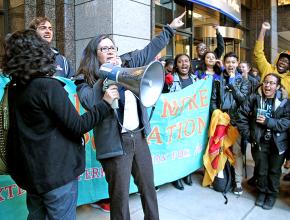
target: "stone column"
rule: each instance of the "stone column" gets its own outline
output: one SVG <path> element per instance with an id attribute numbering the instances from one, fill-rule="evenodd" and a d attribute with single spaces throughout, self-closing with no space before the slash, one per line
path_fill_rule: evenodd
<path id="1" fill-rule="evenodd" d="M 63 54 L 67 57 L 72 67 L 75 69 L 76 64 L 75 61 L 75 25 L 74 20 L 75 22 L 74 15 L 75 17 L 74 8 L 74 0 L 58 0 L 57 2 L 56 0 L 55 11 L 56 16 L 55 19 L 55 32 L 56 46 L 61 52 Z"/>
<path id="2" fill-rule="evenodd" d="M 80 58 L 83 50 L 90 40 L 98 34 L 108 34 L 112 36 L 119 48 L 119 54 L 120 54 L 137 49 L 141 49 L 151 40 L 151 0 L 110 0 L 102 1 L 96 0 L 92 1 L 80 0 L 75 0 L 75 13 L 76 53 L 77 67 L 79 64 Z"/>

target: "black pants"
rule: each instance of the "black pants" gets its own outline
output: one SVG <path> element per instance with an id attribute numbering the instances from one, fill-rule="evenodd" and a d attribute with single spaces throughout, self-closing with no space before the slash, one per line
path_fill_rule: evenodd
<path id="1" fill-rule="evenodd" d="M 272 140 L 271 143 L 265 144 L 267 143 L 262 143 L 258 146 L 253 146 L 252 151 L 252 155 L 255 162 L 255 174 L 257 178 L 257 188 L 259 192 L 270 194 L 276 197 L 279 191 L 281 172 L 281 168 L 284 162 L 285 157 L 285 153 L 279 155 L 277 148 L 274 142 Z"/>
<path id="2" fill-rule="evenodd" d="M 158 220 L 159 218 L 157 199 L 154 184 L 152 160 L 148 145 L 141 132 L 129 133 L 122 134 L 124 151 L 124 155 L 112 158 L 100 160 L 106 175 L 106 179 L 109 186 L 109 192 L 111 204 L 111 220 L 130 220 L 129 203 L 129 198 L 130 176 L 132 175 L 141 195 L 141 200 L 144 213 L 144 220 Z"/>

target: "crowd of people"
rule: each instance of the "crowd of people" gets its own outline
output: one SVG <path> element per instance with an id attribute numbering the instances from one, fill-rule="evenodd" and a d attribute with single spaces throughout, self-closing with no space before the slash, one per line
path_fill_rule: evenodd
<path id="1" fill-rule="evenodd" d="M 5 39 L 5 52 L 3 66 L 3 73 L 12 79 L 9 85 L 9 104 L 10 124 L 8 136 L 8 169 L 11 176 L 19 186 L 27 191 L 27 205 L 29 213 L 28 219 L 76 219 L 77 178 L 85 169 L 85 149 L 83 145 L 83 134 L 93 129 L 96 148 L 96 159 L 99 160 L 105 172 L 105 177 L 108 184 L 109 200 L 99 201 L 91 205 L 110 211 L 112 220 L 130 220 L 129 201 L 129 192 L 130 176 L 132 175 L 140 193 L 145 220 L 158 220 L 159 216 L 151 154 L 146 139 L 151 130 L 146 109 L 130 90 L 114 83 L 104 88 L 104 80 L 99 74 L 101 65 L 107 63 L 129 68 L 148 65 L 167 44 L 174 35 L 176 29 L 183 25 L 184 13 L 172 21 L 143 50 L 137 50 L 118 56 L 118 49 L 113 39 L 108 35 L 100 34 L 93 38 L 84 49 L 78 69 L 75 74 L 66 58 L 60 54 L 56 48 L 52 48 L 53 30 L 49 19 L 45 17 L 36 17 L 30 24 L 29 29 L 11 34 Z M 281 167 L 290 168 L 289 130 L 290 126 L 290 104 L 288 100 L 290 96 L 290 52 L 281 52 L 272 66 L 264 56 L 264 38 L 266 31 L 270 28 L 268 23 L 264 22 L 254 50 L 254 57 L 257 68 L 252 67 L 248 61 L 240 61 L 234 52 L 224 53 L 224 41 L 217 25 L 213 26 L 217 36 L 217 48 L 211 52 L 203 42 L 196 46 L 197 58 L 193 59 L 187 54 L 183 53 L 165 61 L 165 78 L 164 93 L 176 92 L 210 76 L 213 78 L 210 108 L 211 113 L 217 109 L 230 115 L 230 124 L 239 130 L 240 136 L 232 147 L 232 151 L 235 157 L 234 171 L 235 177 L 235 186 L 232 191 L 239 196 L 243 193 L 243 157 L 246 147 L 250 143 L 255 166 L 254 174 L 251 180 L 258 192 L 255 204 L 269 210 L 274 206 L 279 190 Z M 80 116 L 71 103 L 64 89 L 64 84 L 52 76 L 60 76 L 73 79 L 77 87 L 77 92 L 80 102 L 87 112 Z M 183 178 L 172 182 L 179 191 L 184 189 L 182 179 L 187 186 L 192 184 L 191 173 Z M 111 105 L 117 99 L 120 107 L 116 110 L 111 109 Z M 290 173 L 284 178 L 289 180 Z"/>
<path id="2" fill-rule="evenodd" d="M 290 108 L 288 99 L 290 90 L 290 55 L 289 51 L 285 51 L 279 54 L 274 64 L 270 64 L 267 60 L 264 53 L 264 39 L 265 33 L 270 26 L 266 21 L 262 25 L 261 30 L 254 49 L 254 57 L 257 68 L 251 66 L 248 61 L 240 61 L 237 55 L 233 51 L 225 54 L 222 61 L 218 59 L 223 54 L 223 49 L 213 51 L 209 51 L 204 43 L 197 45 L 196 50 L 198 57 L 191 61 L 190 57 L 186 54 L 180 54 L 176 55 L 172 73 L 173 79 L 170 85 L 166 81 L 166 86 L 168 92 L 174 92 L 184 88 L 190 85 L 195 81 L 203 79 L 209 75 L 213 77 L 211 100 L 210 108 L 211 114 L 215 109 L 219 109 L 227 113 L 230 117 L 230 125 L 238 129 L 240 136 L 232 147 L 232 151 L 234 155 L 235 159 L 234 167 L 235 185 L 233 189 L 233 193 L 239 195 L 243 194 L 243 156 L 246 152 L 246 148 L 250 142 L 251 148 L 251 152 L 255 163 L 254 176 L 247 181 L 251 185 L 256 186 L 258 192 L 255 204 L 265 209 L 270 209 L 274 206 L 279 190 L 282 164 L 285 162 L 284 167 L 288 169 L 290 164 L 289 159 L 290 153 L 288 147 L 289 143 L 290 113 Z M 173 185 L 180 190 L 184 189 L 181 179 L 173 182 Z M 224 48 L 223 42 L 217 33 L 218 47 Z M 191 185 L 188 177 L 184 177 L 184 181 L 187 185 Z M 282 179 L 289 181 L 290 173 Z"/>

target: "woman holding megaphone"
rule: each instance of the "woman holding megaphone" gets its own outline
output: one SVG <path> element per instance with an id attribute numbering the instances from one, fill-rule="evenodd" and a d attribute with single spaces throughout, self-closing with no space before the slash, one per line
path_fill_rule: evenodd
<path id="1" fill-rule="evenodd" d="M 157 200 L 154 184 L 152 159 L 146 139 L 146 135 L 150 134 L 150 126 L 146 109 L 131 91 L 125 89 L 124 87 L 118 86 L 118 90 L 120 95 L 119 106 L 117 110 L 117 114 L 112 113 L 104 119 L 103 123 L 96 125 L 94 132 L 94 137 L 96 149 L 96 157 L 100 162 L 106 174 L 106 179 L 109 186 L 109 193 L 111 204 L 111 219 L 122 219 L 126 220 L 130 219 L 129 204 L 129 194 L 130 176 L 132 175 L 140 193 L 141 197 L 144 214 L 144 219 L 154 220 L 159 219 Z M 77 90 L 80 102 L 86 109 L 90 109 L 100 101 L 103 94 L 103 80 L 98 76 L 99 70 L 101 65 L 108 62 L 121 65 L 123 67 L 133 68 L 148 65 L 155 57 L 168 43 L 175 33 L 175 29 L 180 27 L 184 24 L 182 20 L 186 12 L 173 20 L 170 24 L 165 26 L 163 31 L 156 37 L 142 50 L 136 50 L 120 56 L 121 63 L 118 62 L 118 57 L 117 53 L 118 49 L 113 40 L 109 35 L 98 35 L 89 42 L 84 51 L 76 77 Z"/>

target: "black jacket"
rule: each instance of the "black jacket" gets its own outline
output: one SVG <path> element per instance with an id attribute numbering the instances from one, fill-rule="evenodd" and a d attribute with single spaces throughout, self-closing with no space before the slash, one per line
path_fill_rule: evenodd
<path id="1" fill-rule="evenodd" d="M 255 145 L 259 145 L 261 142 L 261 138 L 263 138 L 265 133 L 266 129 L 271 129 L 273 135 L 273 139 L 276 146 L 280 154 L 288 149 L 288 132 L 290 125 L 290 103 L 287 99 L 287 96 L 281 98 L 278 91 L 274 103 L 274 109 L 272 117 L 267 119 L 265 125 L 262 125 L 256 122 L 257 109 L 261 107 L 261 103 L 263 100 L 261 89 L 259 88 L 257 92 L 248 97 L 242 106 L 239 107 L 238 112 L 239 118 L 237 121 L 238 128 L 241 135 L 244 139 L 249 141 Z"/>
<path id="2" fill-rule="evenodd" d="M 237 113 L 236 113 L 239 106 L 243 103 L 246 98 L 250 93 L 250 83 L 247 79 L 243 79 L 241 75 L 237 72 L 235 78 L 231 79 L 225 76 L 225 72 L 220 75 L 220 80 L 216 80 L 214 81 L 214 85 L 212 90 L 211 101 L 211 112 L 212 112 L 216 109 L 221 109 L 223 112 L 227 112 L 230 116 L 231 120 L 231 124 L 235 126 L 237 118 Z"/>
<path id="3" fill-rule="evenodd" d="M 55 48 L 51 48 L 55 55 L 55 59 L 56 71 L 54 75 L 66 78 L 72 78 L 74 75 L 74 71 L 70 64 L 65 56 L 61 55 L 57 49 Z"/>
<path id="4" fill-rule="evenodd" d="M 94 130 L 94 137 L 96 148 L 96 159 L 103 159 L 123 155 L 122 139 L 119 125 L 115 114 L 111 113 L 108 117 L 105 118 L 103 122 L 97 125 Z M 174 30 L 167 26 L 163 30 L 160 35 L 152 39 L 150 43 L 143 49 L 130 52 L 120 56 L 122 61 L 122 66 L 128 68 L 138 67 L 148 65 L 167 44 L 174 34 Z M 87 83 L 82 75 L 78 75 L 76 78 L 77 91 L 79 99 L 83 107 L 90 110 L 94 104 L 98 103 L 103 95 L 103 89 L 102 91 L 103 84 L 101 80 L 98 80 L 92 87 Z M 147 111 L 140 101 L 137 101 L 138 107 L 138 111 L 140 122 L 140 127 L 144 126 L 144 139 L 151 131 Z M 119 118 L 122 124 L 123 118 L 123 110 L 124 106 L 119 99 Z M 119 86 L 119 89 L 121 100 L 124 95 L 124 88 Z"/>
<path id="5" fill-rule="evenodd" d="M 110 106 L 103 101 L 99 102 L 98 106 L 93 107 L 92 110 L 80 116 L 71 102 L 61 82 L 55 79 L 47 77 L 33 79 L 27 86 L 14 85 L 11 81 L 9 88 L 9 119 L 10 125 L 8 135 L 8 148 L 7 157 L 9 174 L 20 187 L 32 193 L 44 193 L 66 184 L 76 178 L 84 171 L 85 165 L 85 150 L 82 141 L 82 135 L 90 130 L 110 112 Z"/>

